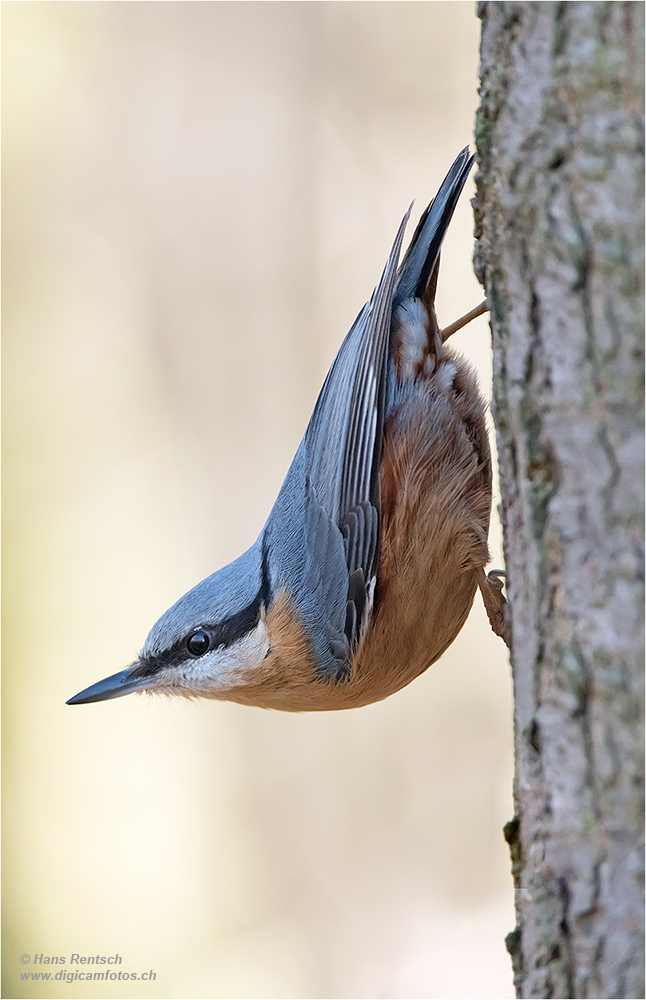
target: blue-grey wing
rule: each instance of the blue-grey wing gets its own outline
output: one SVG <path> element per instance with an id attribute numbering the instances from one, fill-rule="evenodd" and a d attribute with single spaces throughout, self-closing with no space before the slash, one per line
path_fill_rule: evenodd
<path id="1" fill-rule="evenodd" d="M 281 559 L 276 561 L 275 571 L 278 584 L 289 586 L 312 641 L 317 663 L 326 677 L 342 676 L 371 613 L 380 551 L 381 512 L 379 475 L 388 384 L 391 375 L 390 348 L 393 309 L 408 298 L 421 296 L 437 266 L 441 243 L 473 160 L 466 149 L 458 155 L 434 200 L 422 217 L 398 272 L 397 266 L 408 213 L 403 220 L 380 281 L 369 302 L 362 309 L 342 345 L 323 386 L 304 437 L 267 526 L 269 533 L 275 532 Z"/>
<path id="2" fill-rule="evenodd" d="M 402 240 L 409 212 L 400 227 L 380 281 L 371 298 L 361 311 L 337 355 L 319 397 L 304 439 L 308 486 L 314 499 L 343 540 L 345 619 L 342 627 L 350 649 L 357 642 L 370 614 L 379 557 L 380 529 L 380 495 L 379 476 L 389 358 L 393 292 Z M 324 552 L 326 543 L 315 536 L 321 530 L 328 541 L 327 529 L 316 517 L 312 523 L 311 550 L 316 552 L 321 574 L 329 574 L 331 579 L 339 580 L 338 567 L 330 563 L 339 557 L 339 547 L 334 545 Z"/>

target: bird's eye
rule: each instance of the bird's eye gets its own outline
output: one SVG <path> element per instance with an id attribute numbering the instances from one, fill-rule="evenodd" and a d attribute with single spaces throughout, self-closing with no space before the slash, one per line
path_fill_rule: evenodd
<path id="1" fill-rule="evenodd" d="M 195 657 L 200 657 L 210 650 L 211 642 L 209 634 L 203 630 L 198 630 L 191 635 L 187 641 L 187 648 L 189 653 Z"/>

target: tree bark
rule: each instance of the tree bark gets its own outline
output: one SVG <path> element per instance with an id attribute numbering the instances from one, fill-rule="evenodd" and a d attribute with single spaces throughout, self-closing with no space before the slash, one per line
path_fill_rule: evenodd
<path id="1" fill-rule="evenodd" d="M 504 830 L 511 846 L 518 927 L 507 937 L 519 997 L 643 997 L 643 253 L 643 3 L 481 2 L 481 105 L 477 120 L 476 270 L 489 300 L 494 353 L 494 417 L 498 441 L 515 709 L 515 818 Z"/>

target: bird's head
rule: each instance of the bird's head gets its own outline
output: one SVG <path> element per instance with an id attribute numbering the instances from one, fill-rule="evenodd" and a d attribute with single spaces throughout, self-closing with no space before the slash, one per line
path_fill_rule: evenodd
<path id="1" fill-rule="evenodd" d="M 100 681 L 70 699 L 67 704 L 82 704 L 106 700 L 139 691 L 214 697 L 246 682 L 250 672 L 262 662 L 269 652 L 269 642 L 265 618 L 265 606 L 268 601 L 263 579 L 259 547 L 255 546 L 235 562 L 208 577 L 178 600 L 154 625 L 137 660 L 126 669 Z"/>

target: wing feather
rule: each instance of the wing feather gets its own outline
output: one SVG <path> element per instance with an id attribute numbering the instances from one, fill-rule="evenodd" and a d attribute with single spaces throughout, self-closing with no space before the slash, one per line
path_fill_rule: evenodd
<path id="1" fill-rule="evenodd" d="M 346 557 L 349 577 L 361 569 L 361 577 L 354 576 L 353 598 L 348 594 L 348 609 L 345 632 L 351 645 L 357 643 L 371 606 L 367 589 L 376 576 L 379 553 L 380 505 L 379 466 L 381 456 L 390 338 L 393 292 L 402 240 L 410 209 L 402 222 L 381 278 L 370 300 L 363 308 L 341 347 L 319 397 L 305 437 L 309 480 L 318 500 L 341 531 L 346 541 Z"/>
<path id="2" fill-rule="evenodd" d="M 301 548 L 295 530 L 289 491 L 285 494 L 286 533 L 292 568 L 304 558 L 301 613 L 312 626 L 310 634 L 316 637 L 316 657 L 325 676 L 341 679 L 347 675 L 348 663 L 372 612 L 380 550 L 381 505 L 379 475 L 390 365 L 390 347 L 393 310 L 409 298 L 423 296 L 436 273 L 441 243 L 473 161 L 467 148 L 457 156 L 431 205 L 425 211 L 398 270 L 398 261 L 409 211 L 402 222 L 379 283 L 344 340 L 322 388 L 295 463 L 294 474 L 298 480 L 297 463 L 304 462 L 308 511 Z"/>

